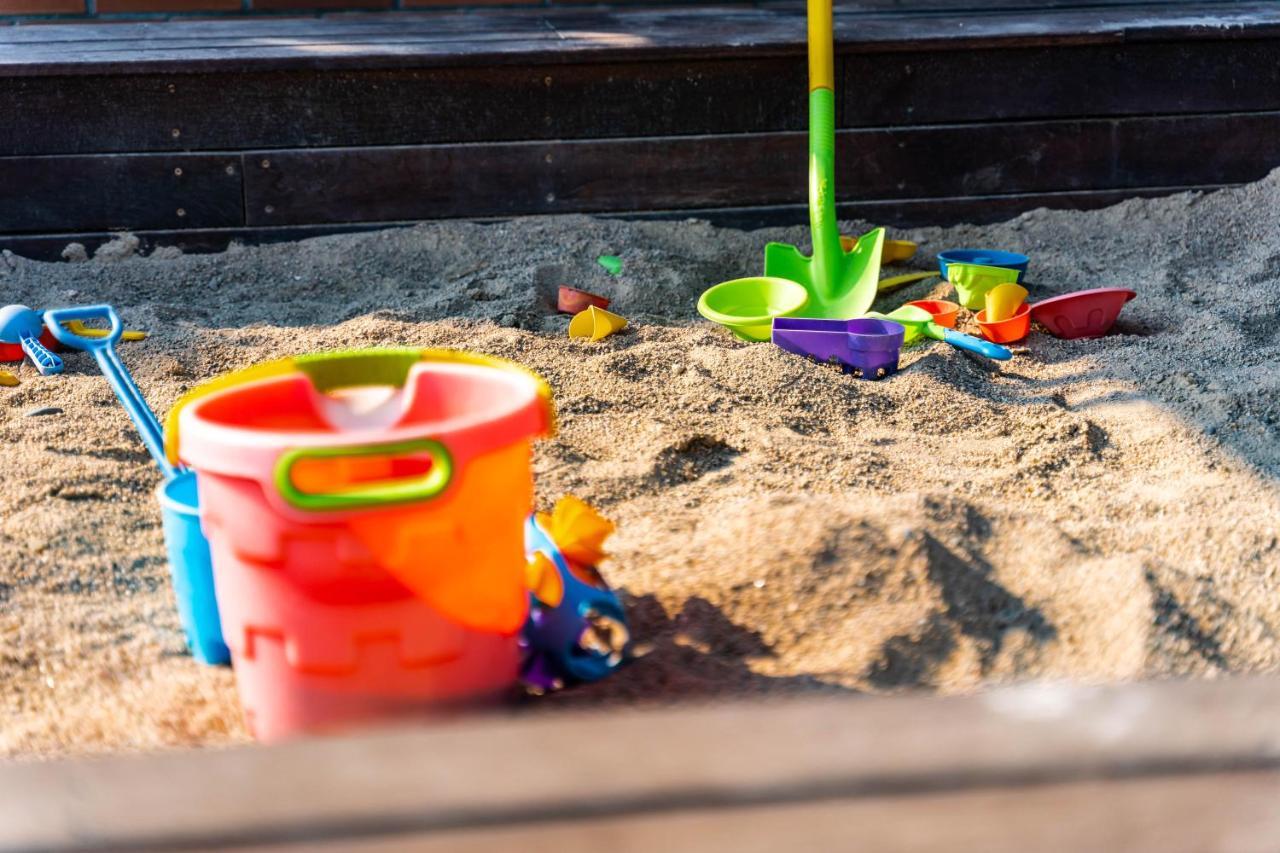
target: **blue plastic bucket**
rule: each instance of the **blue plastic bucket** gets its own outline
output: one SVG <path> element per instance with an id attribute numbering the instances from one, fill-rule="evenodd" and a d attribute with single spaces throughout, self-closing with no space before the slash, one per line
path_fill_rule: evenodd
<path id="1" fill-rule="evenodd" d="M 953 249 L 938 253 L 937 257 L 939 265 L 940 274 L 944 281 L 949 281 L 949 267 L 951 263 L 975 264 L 985 266 L 1008 268 L 1018 271 L 1017 281 L 1022 283 L 1029 265 L 1029 256 L 1017 253 L 997 250 L 979 249 Z"/>
<path id="2" fill-rule="evenodd" d="M 162 483 L 156 493 L 161 509 L 171 576 L 181 622 L 185 631 L 189 648 L 196 659 L 210 665 L 228 664 L 230 660 L 229 650 L 224 643 L 215 592 L 209 545 L 200 527 L 196 474 L 188 471 Z"/>

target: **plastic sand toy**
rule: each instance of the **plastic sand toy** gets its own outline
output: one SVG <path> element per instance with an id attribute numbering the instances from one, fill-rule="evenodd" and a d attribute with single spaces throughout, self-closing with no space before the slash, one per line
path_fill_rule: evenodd
<path id="1" fill-rule="evenodd" d="M 1015 283 L 1008 282 L 997 285 L 986 293 L 984 299 L 986 307 L 977 313 L 976 320 L 983 338 L 996 343 L 1005 344 L 1021 341 L 1030 333 L 1030 307 L 1024 303 L 1028 292 L 1024 287 Z"/>
<path id="2" fill-rule="evenodd" d="M 0 344 L 5 345 L 5 351 L 0 356 L 4 361 L 21 361 L 24 357 L 29 358 L 41 374 L 50 375 L 61 373 L 64 366 L 62 360 L 52 352 L 52 348 L 42 341 L 46 334 L 43 318 L 39 313 L 23 305 L 9 305 L 0 309 Z"/>
<path id="3" fill-rule="evenodd" d="M 903 240 L 892 240 L 887 238 L 883 241 L 881 261 L 883 265 L 901 262 L 911 259 L 919 248 L 915 242 Z M 852 251 L 856 246 L 857 238 L 841 234 L 840 239 L 841 247 L 847 252 Z"/>
<path id="4" fill-rule="evenodd" d="M 1002 344 L 1016 343 L 1026 338 L 1030 331 L 1031 309 L 1030 305 L 1022 304 L 1012 316 L 997 320 L 990 319 L 986 309 L 978 312 L 975 319 L 984 338 L 995 343 Z"/>
<path id="5" fill-rule="evenodd" d="M 43 315 L 25 306 L 13 305 L 0 310 L 0 327 L 12 322 L 15 330 L 23 323 L 33 331 L 35 319 L 40 319 L 41 327 L 34 340 L 47 352 L 32 359 L 41 373 L 58 373 L 57 369 L 47 371 L 40 368 L 41 363 L 51 365 L 62 362 L 54 355 L 60 347 L 60 342 L 49 328 L 45 327 Z M 0 362 L 18 363 L 29 357 L 23 346 L 21 336 L 15 331 L 12 339 L 0 332 Z M 77 339 L 103 337 L 109 334 L 107 330 L 88 327 L 81 321 L 71 321 L 69 327 Z M 147 333 L 133 330 L 123 330 L 120 340 L 135 341 L 145 339 Z M 69 348 L 77 348 L 73 345 L 66 344 Z M 21 316 L 21 320 L 15 320 L 15 316 Z M 15 375 L 13 384 L 18 384 Z"/>
<path id="6" fill-rule="evenodd" d="M 739 338 L 749 341 L 766 341 L 770 339 L 774 318 L 794 315 L 807 304 L 809 297 L 808 291 L 798 283 L 785 278 L 751 277 L 723 282 L 708 289 L 700 297 L 697 308 L 700 314 L 707 319 L 727 327 Z"/>
<path id="7" fill-rule="evenodd" d="M 1011 281 L 1022 282 L 1029 264 L 1028 256 L 1018 253 L 986 249 L 953 249 L 938 253 L 939 273 L 944 280 L 951 280 L 949 266 L 953 263 L 1005 268 L 1017 271 L 1018 275 Z"/>
<path id="8" fill-rule="evenodd" d="M 593 305 L 601 310 L 609 308 L 610 300 L 606 297 L 595 294 L 566 285 L 562 285 L 558 287 L 557 304 L 557 310 L 562 313 L 574 315 L 586 310 Z"/>
<path id="9" fill-rule="evenodd" d="M 988 291 L 984 298 L 985 306 L 984 311 L 988 322 L 999 322 L 1012 318 L 1019 310 L 1025 301 L 1028 291 L 1020 285 L 1013 283 L 1004 283 L 997 286 Z"/>
<path id="10" fill-rule="evenodd" d="M 530 615 L 520 638 L 524 654 L 520 679 L 534 692 L 554 690 L 576 683 L 594 682 L 612 673 L 625 660 L 631 637 L 622 604 L 600 575 L 598 565 L 606 556 L 602 543 L 615 530 L 613 523 L 600 516 L 591 506 L 571 495 L 558 500 L 552 513 L 531 515 L 526 524 L 527 581 L 531 592 Z"/>
<path id="11" fill-rule="evenodd" d="M 957 300 L 964 308 L 976 311 L 984 308 L 986 294 L 1003 283 L 1015 283 L 1018 276 L 1017 271 L 1010 268 L 979 265 L 955 262 L 948 266 L 949 281 L 956 288 Z"/>
<path id="12" fill-rule="evenodd" d="M 945 328 L 954 328 L 956 324 L 961 305 L 953 302 L 942 300 L 915 300 L 905 304 L 920 308 L 928 312 L 932 317 L 935 323 Z"/>
<path id="13" fill-rule="evenodd" d="M 574 316 L 570 322 L 567 335 L 571 338 L 585 338 L 591 341 L 597 341 L 617 332 L 626 327 L 628 320 L 618 315 L 593 305 L 589 305 L 586 309 Z"/>
<path id="14" fill-rule="evenodd" d="M 223 642 L 208 544 L 200 528 L 195 475 L 167 459 L 160 425 L 115 350 L 115 344 L 123 335 L 121 320 L 109 305 L 99 305 L 49 311 L 45 316 L 45 323 L 52 334 L 66 346 L 90 352 L 121 403 L 135 424 L 148 451 L 165 476 L 156 493 L 160 506 L 172 581 L 180 618 L 189 648 L 196 659 L 207 664 L 224 664 L 230 661 L 229 651 Z M 111 326 L 100 335 L 87 336 L 77 329 L 85 329 L 84 320 L 105 319 Z"/>
<path id="15" fill-rule="evenodd" d="M 110 334 L 109 330 L 90 327 L 80 320 L 67 321 L 64 325 L 79 338 L 102 338 Z M 141 341 L 147 338 L 148 334 L 142 331 L 124 329 L 119 337 L 122 342 L 132 342 Z"/>
<path id="16" fill-rule="evenodd" d="M 804 286 L 810 298 L 801 311 L 805 317 L 848 319 L 864 313 L 870 308 L 875 298 L 884 242 L 884 228 L 877 228 L 858 238 L 851 250 L 843 248 L 838 230 L 835 205 L 835 83 L 831 0 L 808 0 L 809 102 L 809 210 L 813 255 L 807 257 L 796 246 L 772 242 L 765 248 L 765 275 L 795 281 Z"/>
<path id="17" fill-rule="evenodd" d="M 1006 348 L 997 344 L 982 340 L 943 326 L 934 321 L 931 313 L 917 306 L 905 305 L 886 315 L 876 314 L 869 315 L 881 319 L 891 320 L 904 326 L 906 330 L 905 343 L 911 343 L 925 337 L 945 342 L 955 347 L 996 360 L 1009 360 L 1013 354 Z"/>
<path id="18" fill-rule="evenodd" d="M 838 364 L 844 372 L 872 381 L 897 372 L 905 331 L 903 324 L 875 318 L 862 318 L 850 320 L 835 320 L 808 318 L 779 318 L 773 323 L 772 338 L 774 344 L 787 351 L 823 363 Z"/>
<path id="19" fill-rule="evenodd" d="M 1125 304 L 1137 296 L 1134 291 L 1120 288 L 1101 288 L 1075 292 L 1053 297 L 1030 305 L 1030 316 L 1057 337 L 1066 339 L 1099 337 L 1106 334 L 1114 324 Z"/>
<path id="20" fill-rule="evenodd" d="M 20 384 L 17 375 L 8 370 L 0 370 L 0 386 L 14 387 Z"/>
<path id="21" fill-rule="evenodd" d="M 597 258 L 597 263 L 612 275 L 616 276 L 621 274 L 623 263 L 619 257 L 612 255 L 602 255 Z"/>
<path id="22" fill-rule="evenodd" d="M 935 272 L 916 272 L 880 279 L 877 284 L 877 295 L 882 295 L 920 281 L 935 277 Z"/>
<path id="23" fill-rule="evenodd" d="M 549 387 L 537 376 L 510 362 L 470 353 L 444 350 L 386 349 L 317 354 L 273 362 L 223 377 L 180 400 L 170 444 L 198 473 L 203 527 L 209 537 L 225 639 L 232 654 L 242 706 L 254 735 L 266 741 L 356 721 L 491 699 L 516 685 L 520 660 L 518 636 L 530 612 L 523 530 L 533 502 L 532 441 L 555 430 Z"/>

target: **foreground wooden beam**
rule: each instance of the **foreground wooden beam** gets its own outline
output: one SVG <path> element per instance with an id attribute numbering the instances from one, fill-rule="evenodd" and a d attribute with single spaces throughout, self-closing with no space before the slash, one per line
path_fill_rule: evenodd
<path id="1" fill-rule="evenodd" d="M 633 712 L 472 719 L 434 728 L 390 731 L 262 748 L 0 767 L 0 850 L 314 849 L 507 851 L 774 850 L 1274 850 L 1280 842 L 1280 678 L 1214 682 L 1154 683 L 1107 688 L 1033 684 L 964 698 L 848 698 Z"/>

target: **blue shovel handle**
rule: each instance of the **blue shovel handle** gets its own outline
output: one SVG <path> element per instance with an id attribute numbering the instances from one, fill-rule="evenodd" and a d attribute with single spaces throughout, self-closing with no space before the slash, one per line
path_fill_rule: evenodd
<path id="1" fill-rule="evenodd" d="M 1011 350 L 1001 345 L 950 329 L 945 329 L 943 338 L 945 342 L 960 349 L 972 352 L 996 360 L 1009 360 L 1012 356 Z"/>
<path id="2" fill-rule="evenodd" d="M 161 469 L 166 479 L 171 479 L 179 472 L 168 460 L 164 450 L 163 433 L 160 426 L 115 350 L 115 345 L 123 335 L 123 323 L 110 305 L 92 305 L 46 311 L 44 317 L 45 325 L 58 340 L 66 346 L 91 352 L 116 395 L 135 424 L 149 453 Z M 62 325 L 75 320 L 85 321 L 107 319 L 111 327 L 106 337 L 92 338 L 79 335 Z"/>
<path id="3" fill-rule="evenodd" d="M 49 350 L 33 335 L 21 335 L 20 342 L 22 350 L 32 361 L 41 375 L 53 375 L 62 372 L 64 366 L 61 358 Z"/>

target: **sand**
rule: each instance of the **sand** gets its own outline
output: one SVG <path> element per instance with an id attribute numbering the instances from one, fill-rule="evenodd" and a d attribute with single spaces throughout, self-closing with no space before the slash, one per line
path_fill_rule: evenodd
<path id="1" fill-rule="evenodd" d="M 1032 255 L 1032 298 L 1098 285 L 1138 290 L 1111 337 L 1069 342 L 1036 333 L 1008 364 L 991 363 L 933 343 L 906 353 L 903 372 L 882 383 L 862 382 L 763 345 L 745 345 L 694 314 L 696 295 L 712 282 L 758 272 L 766 239 L 805 242 L 805 229 L 739 232 L 696 221 L 663 223 L 544 217 L 493 225 L 442 223 L 189 257 L 170 250 L 141 258 L 127 239 L 89 260 L 52 264 L 0 257 L 3 300 L 39 306 L 109 301 L 151 338 L 122 352 L 156 411 L 201 379 L 264 359 L 322 348 L 398 344 L 464 347 L 521 360 L 552 382 L 562 418 L 561 434 L 538 448 L 536 466 L 541 506 L 570 491 L 594 503 L 620 524 L 606 576 L 623 590 L 638 642 L 638 660 L 607 682 L 523 703 L 519 712 L 816 692 L 969 691 L 994 683 L 1053 677 L 1093 681 L 1274 670 L 1280 660 L 1280 597 L 1276 597 L 1280 397 L 1280 171 L 1256 186 L 1127 203 L 1093 213 L 1035 211 L 1005 224 L 894 233 L 921 242 L 920 256 L 900 269 L 929 269 L 941 249 L 982 244 Z M 159 475 L 89 357 L 70 354 L 66 376 L 44 378 L 23 366 L 21 387 L 0 389 L 0 753 L 18 758 L 245 742 L 230 671 L 202 668 L 187 655 L 172 602 L 154 490 Z M 607 294 L 633 323 L 626 332 L 596 344 L 569 341 L 549 299 L 562 281 Z M 946 293 L 935 278 L 885 302 Z M 606 251 L 625 261 L 615 279 L 593 262 Z M 34 407 L 59 407 L 58 414 L 25 417 Z"/>

